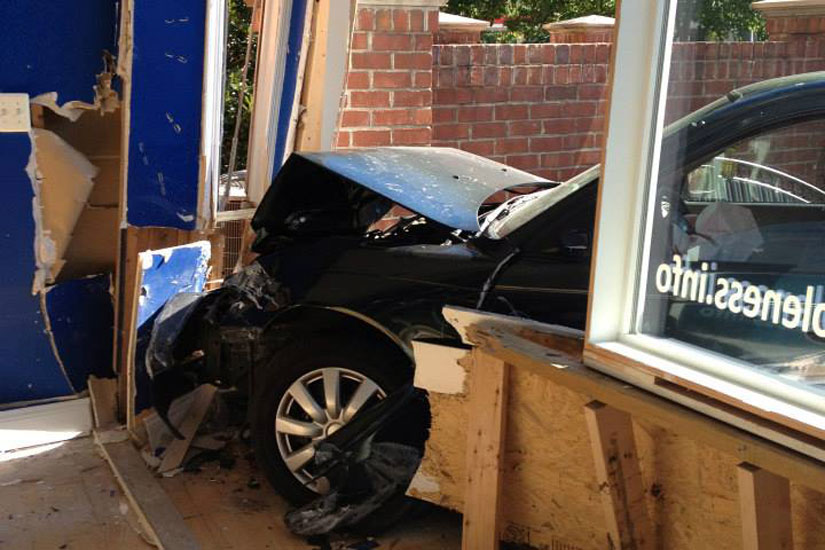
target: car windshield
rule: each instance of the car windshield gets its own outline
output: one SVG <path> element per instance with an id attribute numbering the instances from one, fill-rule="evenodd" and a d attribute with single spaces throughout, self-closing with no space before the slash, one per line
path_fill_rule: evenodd
<path id="1" fill-rule="evenodd" d="M 568 180 L 552 188 L 539 190 L 526 195 L 520 195 L 509 199 L 485 215 L 481 227 L 480 234 L 492 239 L 502 239 L 531 220 L 538 215 L 567 197 L 598 177 L 600 167 L 596 165 Z"/>

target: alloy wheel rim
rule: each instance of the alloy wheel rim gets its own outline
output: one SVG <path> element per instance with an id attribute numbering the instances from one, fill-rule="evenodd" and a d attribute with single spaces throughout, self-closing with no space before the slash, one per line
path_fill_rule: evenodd
<path id="1" fill-rule="evenodd" d="M 287 468 L 298 481 L 314 492 L 325 493 L 329 487 L 324 478 L 313 481 L 316 477 L 313 460 L 317 444 L 348 423 L 358 411 L 368 404 L 386 397 L 384 390 L 368 376 L 349 369 L 338 367 L 324 367 L 310 371 L 293 382 L 281 398 L 277 408 L 274 428 L 279 452 Z"/>

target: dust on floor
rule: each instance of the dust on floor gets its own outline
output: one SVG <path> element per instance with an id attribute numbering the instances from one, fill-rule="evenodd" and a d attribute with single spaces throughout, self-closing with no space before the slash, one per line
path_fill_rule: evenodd
<path id="1" fill-rule="evenodd" d="M 0 454 L 0 549 L 39 549 L 127 550 L 152 548 L 143 539 L 136 517 L 123 496 L 107 464 L 98 454 L 92 438 L 82 438 L 59 445 L 37 449 L 39 454 L 13 453 Z M 202 464 L 199 472 L 184 472 L 172 478 L 161 478 L 160 482 L 205 550 L 255 549 L 300 550 L 368 550 L 455 550 L 461 547 L 461 516 L 433 507 L 426 507 L 374 539 L 358 535 L 331 536 L 328 540 L 308 541 L 290 534 L 283 525 L 283 516 L 289 507 L 260 476 L 251 462 L 240 455 L 231 468 L 212 462 Z"/>

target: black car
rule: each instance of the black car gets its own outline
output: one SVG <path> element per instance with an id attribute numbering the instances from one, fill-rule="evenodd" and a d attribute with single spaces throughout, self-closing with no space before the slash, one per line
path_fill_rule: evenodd
<path id="1" fill-rule="evenodd" d="M 320 444 L 362 412 L 410 383 L 414 367 L 410 342 L 423 338 L 458 339 L 440 313 L 445 304 L 460 305 L 584 329 L 599 170 L 595 166 L 561 185 L 465 152 L 441 148 L 386 148 L 316 153 L 294 153 L 280 170 L 254 216 L 256 262 L 226 280 L 223 287 L 175 309 L 169 329 L 158 326 L 146 361 L 161 411 L 169 404 L 170 389 L 210 382 L 246 393 L 258 462 L 277 490 L 298 504 L 325 490 L 327 482 L 314 459 Z M 665 134 L 659 181 L 678 182 L 659 198 L 667 223 L 690 235 L 709 184 L 686 177 L 732 144 L 777 127 L 825 117 L 825 72 L 768 81 L 738 90 L 670 126 Z M 383 437 L 421 447 L 426 436 L 426 406 L 402 416 L 404 427 L 383 428 Z M 670 310 L 672 327 L 696 314 L 676 303 Z M 757 195 L 769 203 L 772 196 L 800 195 L 778 185 L 774 191 Z M 690 320 L 681 330 L 690 332 Z"/>

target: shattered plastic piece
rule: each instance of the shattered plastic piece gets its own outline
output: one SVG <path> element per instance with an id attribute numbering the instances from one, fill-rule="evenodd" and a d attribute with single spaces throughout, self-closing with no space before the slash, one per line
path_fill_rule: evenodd
<path id="1" fill-rule="evenodd" d="M 345 488 L 336 488 L 305 506 L 288 513 L 285 517 L 285 522 L 290 531 L 298 535 L 308 536 L 325 534 L 341 528 L 356 524 L 378 509 L 391 498 L 403 492 L 411 480 L 421 461 L 421 453 L 417 448 L 390 442 L 380 442 L 371 444 L 369 455 L 362 461 L 353 465 L 347 473 L 347 483 L 355 483 L 364 489 L 352 493 Z M 316 461 L 327 462 L 335 449 L 320 449 L 316 454 Z M 328 444 L 323 444 L 318 447 L 334 447 Z"/>

